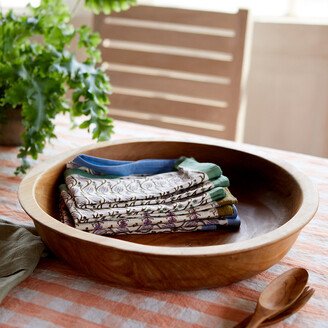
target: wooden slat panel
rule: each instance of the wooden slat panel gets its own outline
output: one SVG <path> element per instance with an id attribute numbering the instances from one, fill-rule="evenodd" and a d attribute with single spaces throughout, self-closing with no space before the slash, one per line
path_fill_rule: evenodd
<path id="1" fill-rule="evenodd" d="M 240 102 L 240 87 L 244 45 L 244 38 L 248 11 L 241 10 L 238 14 L 231 14 L 146 6 L 138 6 L 126 12 L 112 15 L 105 20 L 103 15 L 95 21 L 97 30 L 101 32 L 104 39 L 103 48 L 103 59 L 109 63 L 108 67 L 114 89 L 111 99 L 115 117 L 135 122 L 171 128 L 184 131 L 231 139 L 235 138 L 237 116 Z M 225 131 L 219 131 L 220 123 L 226 127 Z M 229 82 L 222 83 L 222 77 Z M 111 63 L 114 68 L 111 72 Z"/>
<path id="2" fill-rule="evenodd" d="M 131 8 L 127 11 L 119 13 L 113 13 L 112 16 L 117 17 L 155 21 L 191 25 L 204 26 L 214 28 L 219 28 L 234 29 L 238 20 L 237 14 L 233 14 L 192 10 L 188 10 L 175 8 L 171 8 L 147 6 L 137 6 Z"/>
<path id="3" fill-rule="evenodd" d="M 218 84 L 172 78 L 160 76 L 137 74 L 126 72 L 111 70 L 109 72 L 111 83 L 114 87 L 121 87 L 146 90 L 157 91 L 168 93 L 190 96 L 194 97 L 214 99 L 229 102 L 231 98 L 231 87 L 228 85 L 222 85 Z"/>
<path id="4" fill-rule="evenodd" d="M 170 31 L 158 29 L 140 28 L 132 26 L 116 25 L 107 24 L 102 27 L 102 37 L 111 39 L 154 44 L 190 48 L 194 48 L 213 51 L 232 53 L 234 50 L 236 39 L 232 37 L 225 37 L 213 35 L 208 35 L 192 33 L 187 33 L 175 31 Z"/>
<path id="5" fill-rule="evenodd" d="M 232 67 L 232 62 L 226 61 L 221 61 L 210 59 L 186 57 L 184 56 L 164 54 L 139 51 L 134 51 L 110 48 L 110 49 L 102 47 L 102 52 L 103 60 L 108 62 L 133 65 L 167 69 L 205 74 L 219 76 L 230 76 Z"/>
<path id="6" fill-rule="evenodd" d="M 234 130 L 231 130 L 227 129 L 223 131 L 215 131 L 201 128 L 184 126 L 184 125 L 175 124 L 167 123 L 156 120 L 151 120 L 139 118 L 131 118 L 124 116 L 117 115 L 113 115 L 111 116 L 115 119 L 126 121 L 143 124 L 154 126 L 171 129 L 181 131 L 197 134 L 226 139 L 230 139 L 230 140 L 234 139 Z"/>
<path id="7" fill-rule="evenodd" d="M 115 92 L 110 96 L 111 103 L 111 107 L 120 109 L 153 114 L 157 114 L 169 116 L 174 116 L 182 118 L 186 118 L 206 122 L 227 125 L 232 115 L 229 108 L 217 108 L 215 107 L 175 101 L 164 99 L 143 97 L 124 94 L 116 93 Z"/>

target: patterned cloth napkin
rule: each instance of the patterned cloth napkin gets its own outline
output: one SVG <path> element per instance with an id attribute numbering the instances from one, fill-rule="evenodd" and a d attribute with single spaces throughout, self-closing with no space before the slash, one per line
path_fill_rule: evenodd
<path id="1" fill-rule="evenodd" d="M 200 163 L 192 158 L 181 158 L 177 160 L 144 160 L 133 162 L 105 160 L 85 155 L 80 155 L 67 165 L 68 169 L 64 172 L 65 184 L 60 186 L 61 201 L 60 205 L 61 221 L 82 230 L 98 234 L 127 234 L 165 232 L 175 231 L 214 230 L 228 229 L 235 230 L 239 228 L 240 222 L 235 204 L 237 200 L 228 190 L 229 182 L 227 177 L 223 176 L 219 166 L 212 163 Z M 155 170 L 160 173 L 152 174 Z"/>

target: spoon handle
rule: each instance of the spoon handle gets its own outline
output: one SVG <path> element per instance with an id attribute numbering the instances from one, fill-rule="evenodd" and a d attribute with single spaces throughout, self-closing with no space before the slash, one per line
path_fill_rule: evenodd
<path id="1" fill-rule="evenodd" d="M 253 313 L 249 315 L 240 322 L 234 326 L 232 327 L 235 328 L 245 328 L 246 326 L 250 321 L 253 316 Z"/>
<path id="2" fill-rule="evenodd" d="M 246 328 L 255 328 L 260 326 L 260 324 L 269 316 L 265 316 L 262 312 L 263 311 L 256 311 L 252 317 L 252 318 L 248 324 L 247 324 Z"/>

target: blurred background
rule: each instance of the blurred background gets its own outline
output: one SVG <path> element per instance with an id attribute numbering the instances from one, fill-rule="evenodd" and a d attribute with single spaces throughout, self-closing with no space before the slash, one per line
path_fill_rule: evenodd
<path id="1" fill-rule="evenodd" d="M 186 8 L 211 11 L 221 11 L 234 12 L 241 8 L 249 9 L 252 16 L 252 39 L 250 52 L 249 71 L 246 91 L 247 97 L 247 103 L 244 118 L 244 130 L 243 141 L 247 143 L 304 153 L 328 158 L 328 15 L 328 0 L 278 0 L 272 1 L 250 0 L 174 0 L 139 0 L 138 4 Z M 83 1 L 76 10 L 74 19 L 76 24 L 86 24 L 92 26 L 94 21 L 92 13 L 83 8 Z M 28 1 L 16 0 L 0 0 L 2 7 L 13 7 L 19 10 L 25 6 Z M 72 9 L 75 5 L 75 1 L 67 0 Z M 36 5 L 38 1 L 32 1 Z"/>

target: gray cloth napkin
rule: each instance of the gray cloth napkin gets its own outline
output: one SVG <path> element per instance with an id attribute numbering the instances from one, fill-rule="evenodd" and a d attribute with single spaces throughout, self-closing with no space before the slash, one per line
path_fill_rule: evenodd
<path id="1" fill-rule="evenodd" d="M 38 263 L 41 256 L 45 255 L 45 247 L 33 226 L 21 225 L 14 224 L 6 220 L 0 218 L 0 304 L 9 292 L 14 287 L 31 275 Z"/>

